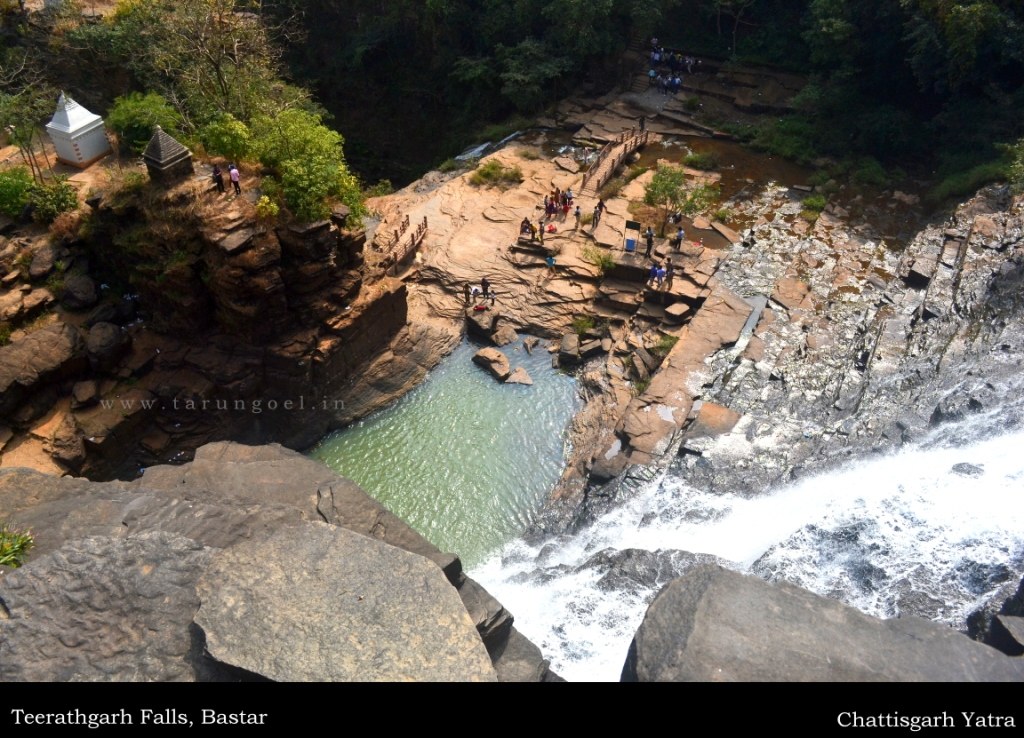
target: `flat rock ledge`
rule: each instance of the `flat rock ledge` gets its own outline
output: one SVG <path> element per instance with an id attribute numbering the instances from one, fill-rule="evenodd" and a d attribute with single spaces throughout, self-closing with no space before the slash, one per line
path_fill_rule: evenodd
<path id="1" fill-rule="evenodd" d="M 150 468 L 136 481 L 99 483 L 16 468 L 0 470 L 0 518 L 35 534 L 36 546 L 23 567 L 0 574 L 0 681 L 245 681 L 258 680 L 461 681 L 558 680 L 539 651 L 514 629 L 512 614 L 462 571 L 459 557 L 436 548 L 355 485 L 315 461 L 276 445 L 252 446 L 223 442 L 200 447 L 193 463 Z"/>
<path id="2" fill-rule="evenodd" d="M 879 620 L 837 601 L 827 599 L 787 583 L 770 583 L 713 565 L 702 565 L 668 584 L 652 602 L 630 648 L 622 676 L 623 681 L 956 681 L 960 682 L 1021 681 L 1024 677 L 1024 662 L 971 639 L 943 625 L 914 617 Z"/>
<path id="3" fill-rule="evenodd" d="M 294 530 L 279 532 L 266 539 L 248 541 L 218 553 L 199 581 L 198 592 L 202 603 L 195 620 L 205 633 L 207 650 L 216 660 L 279 681 L 497 681 L 488 654 L 457 593 L 438 568 L 427 559 L 343 529 L 310 522 L 297 537 Z M 372 576 L 374 572 L 387 572 L 387 576 Z"/>

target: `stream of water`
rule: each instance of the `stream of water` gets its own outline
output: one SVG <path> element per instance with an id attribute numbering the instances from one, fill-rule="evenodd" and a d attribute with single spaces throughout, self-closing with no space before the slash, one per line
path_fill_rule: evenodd
<path id="1" fill-rule="evenodd" d="M 517 540 L 470 572 L 516 616 L 516 626 L 539 646 L 557 673 L 570 680 L 618 680 L 633 635 L 662 581 L 652 582 L 606 578 L 608 552 L 632 549 L 655 552 L 678 550 L 716 555 L 725 566 L 771 579 L 784 579 L 882 618 L 917 613 L 961 628 L 967 615 L 1008 581 L 1020 578 L 1024 563 L 1024 458 L 1024 431 L 1018 429 L 996 437 L 967 425 L 957 429 L 960 443 L 923 444 L 806 480 L 762 497 L 748 498 L 710 494 L 693 488 L 672 472 L 646 486 L 634 497 L 582 532 L 551 545 L 533 546 Z"/>

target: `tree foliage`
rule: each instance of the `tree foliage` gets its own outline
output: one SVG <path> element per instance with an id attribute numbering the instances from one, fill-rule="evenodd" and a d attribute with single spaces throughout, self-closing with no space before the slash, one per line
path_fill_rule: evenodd
<path id="1" fill-rule="evenodd" d="M 260 116 L 252 120 L 252 141 L 254 154 L 274 172 L 272 181 L 263 180 L 270 190 L 277 190 L 284 203 L 297 218 L 308 222 L 328 216 L 330 200 L 336 198 L 348 206 L 356 217 L 362 214 L 361 190 L 358 180 L 348 169 L 343 154 L 343 139 L 341 135 L 323 125 L 318 114 L 299 109 L 291 109 L 274 116 Z"/>
<path id="2" fill-rule="evenodd" d="M 224 156 L 233 161 L 241 161 L 249 155 L 252 148 L 252 137 L 248 127 L 229 113 L 225 113 L 199 130 L 199 137 L 208 152 Z"/>
<path id="3" fill-rule="evenodd" d="M 688 216 L 693 216 L 709 208 L 717 199 L 717 190 L 706 185 L 691 185 L 683 167 L 667 164 L 660 164 L 652 177 L 645 190 L 644 200 L 646 204 L 657 207 L 661 210 L 662 234 L 664 236 L 664 225 L 670 213 L 679 212 Z"/>
<path id="4" fill-rule="evenodd" d="M 145 148 L 152 136 L 156 126 L 159 125 L 171 135 L 177 135 L 183 119 L 164 97 L 154 92 L 144 94 L 134 92 L 116 99 L 106 118 L 106 123 L 135 154 L 140 154 Z"/>
<path id="5" fill-rule="evenodd" d="M 33 183 L 33 178 L 26 167 L 14 167 L 0 171 L 0 213 L 13 218 L 20 215 L 29 201 L 29 196 Z"/>

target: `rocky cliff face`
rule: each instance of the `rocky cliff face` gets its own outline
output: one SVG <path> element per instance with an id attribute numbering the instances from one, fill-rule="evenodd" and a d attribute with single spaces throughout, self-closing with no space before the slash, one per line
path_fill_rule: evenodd
<path id="1" fill-rule="evenodd" d="M 250 447 L 223 442 L 200 448 L 193 463 L 175 467 L 154 467 L 134 483 L 100 483 L 21 470 L 0 470 L 0 518 L 34 530 L 38 548 L 24 567 L 0 575 L 0 676 L 4 681 L 273 679 L 278 680 L 437 681 L 554 680 L 538 650 L 514 630 L 512 615 L 462 572 L 458 557 L 441 552 L 359 489 L 315 462 L 279 446 Z"/>
<path id="2" fill-rule="evenodd" d="M 253 443 L 276 441 L 298 448 L 309 446 L 329 431 L 373 410 L 418 382 L 436 356 L 423 354 L 422 346 L 433 344 L 429 326 L 407 327 L 406 285 L 365 266 L 363 232 L 346 230 L 344 212 L 317 224 L 270 227 L 260 224 L 247 200 L 217 201 L 197 184 L 187 183 L 165 192 L 150 184 L 137 192 L 116 191 L 90 200 L 92 212 L 78 240 L 55 242 L 16 233 L 4 248 L 4 260 L 12 270 L 5 279 L 3 299 L 18 297 L 6 315 L 18 326 L 9 345 L 0 347 L 0 449 L 3 466 L 30 466 L 54 473 L 80 473 L 95 478 L 132 477 L 141 466 L 186 458 L 202 443 L 226 438 Z M 31 324 L 24 303 L 42 281 L 62 289 L 62 307 Z M 15 270 L 15 257 L 25 261 L 30 253 L 36 269 Z"/>

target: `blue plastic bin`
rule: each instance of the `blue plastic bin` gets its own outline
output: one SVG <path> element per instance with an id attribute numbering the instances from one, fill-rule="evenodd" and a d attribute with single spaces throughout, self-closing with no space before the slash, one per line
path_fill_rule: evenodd
<path id="1" fill-rule="evenodd" d="M 628 238 L 625 241 L 625 252 L 634 252 L 636 249 L 636 239 Z"/>

